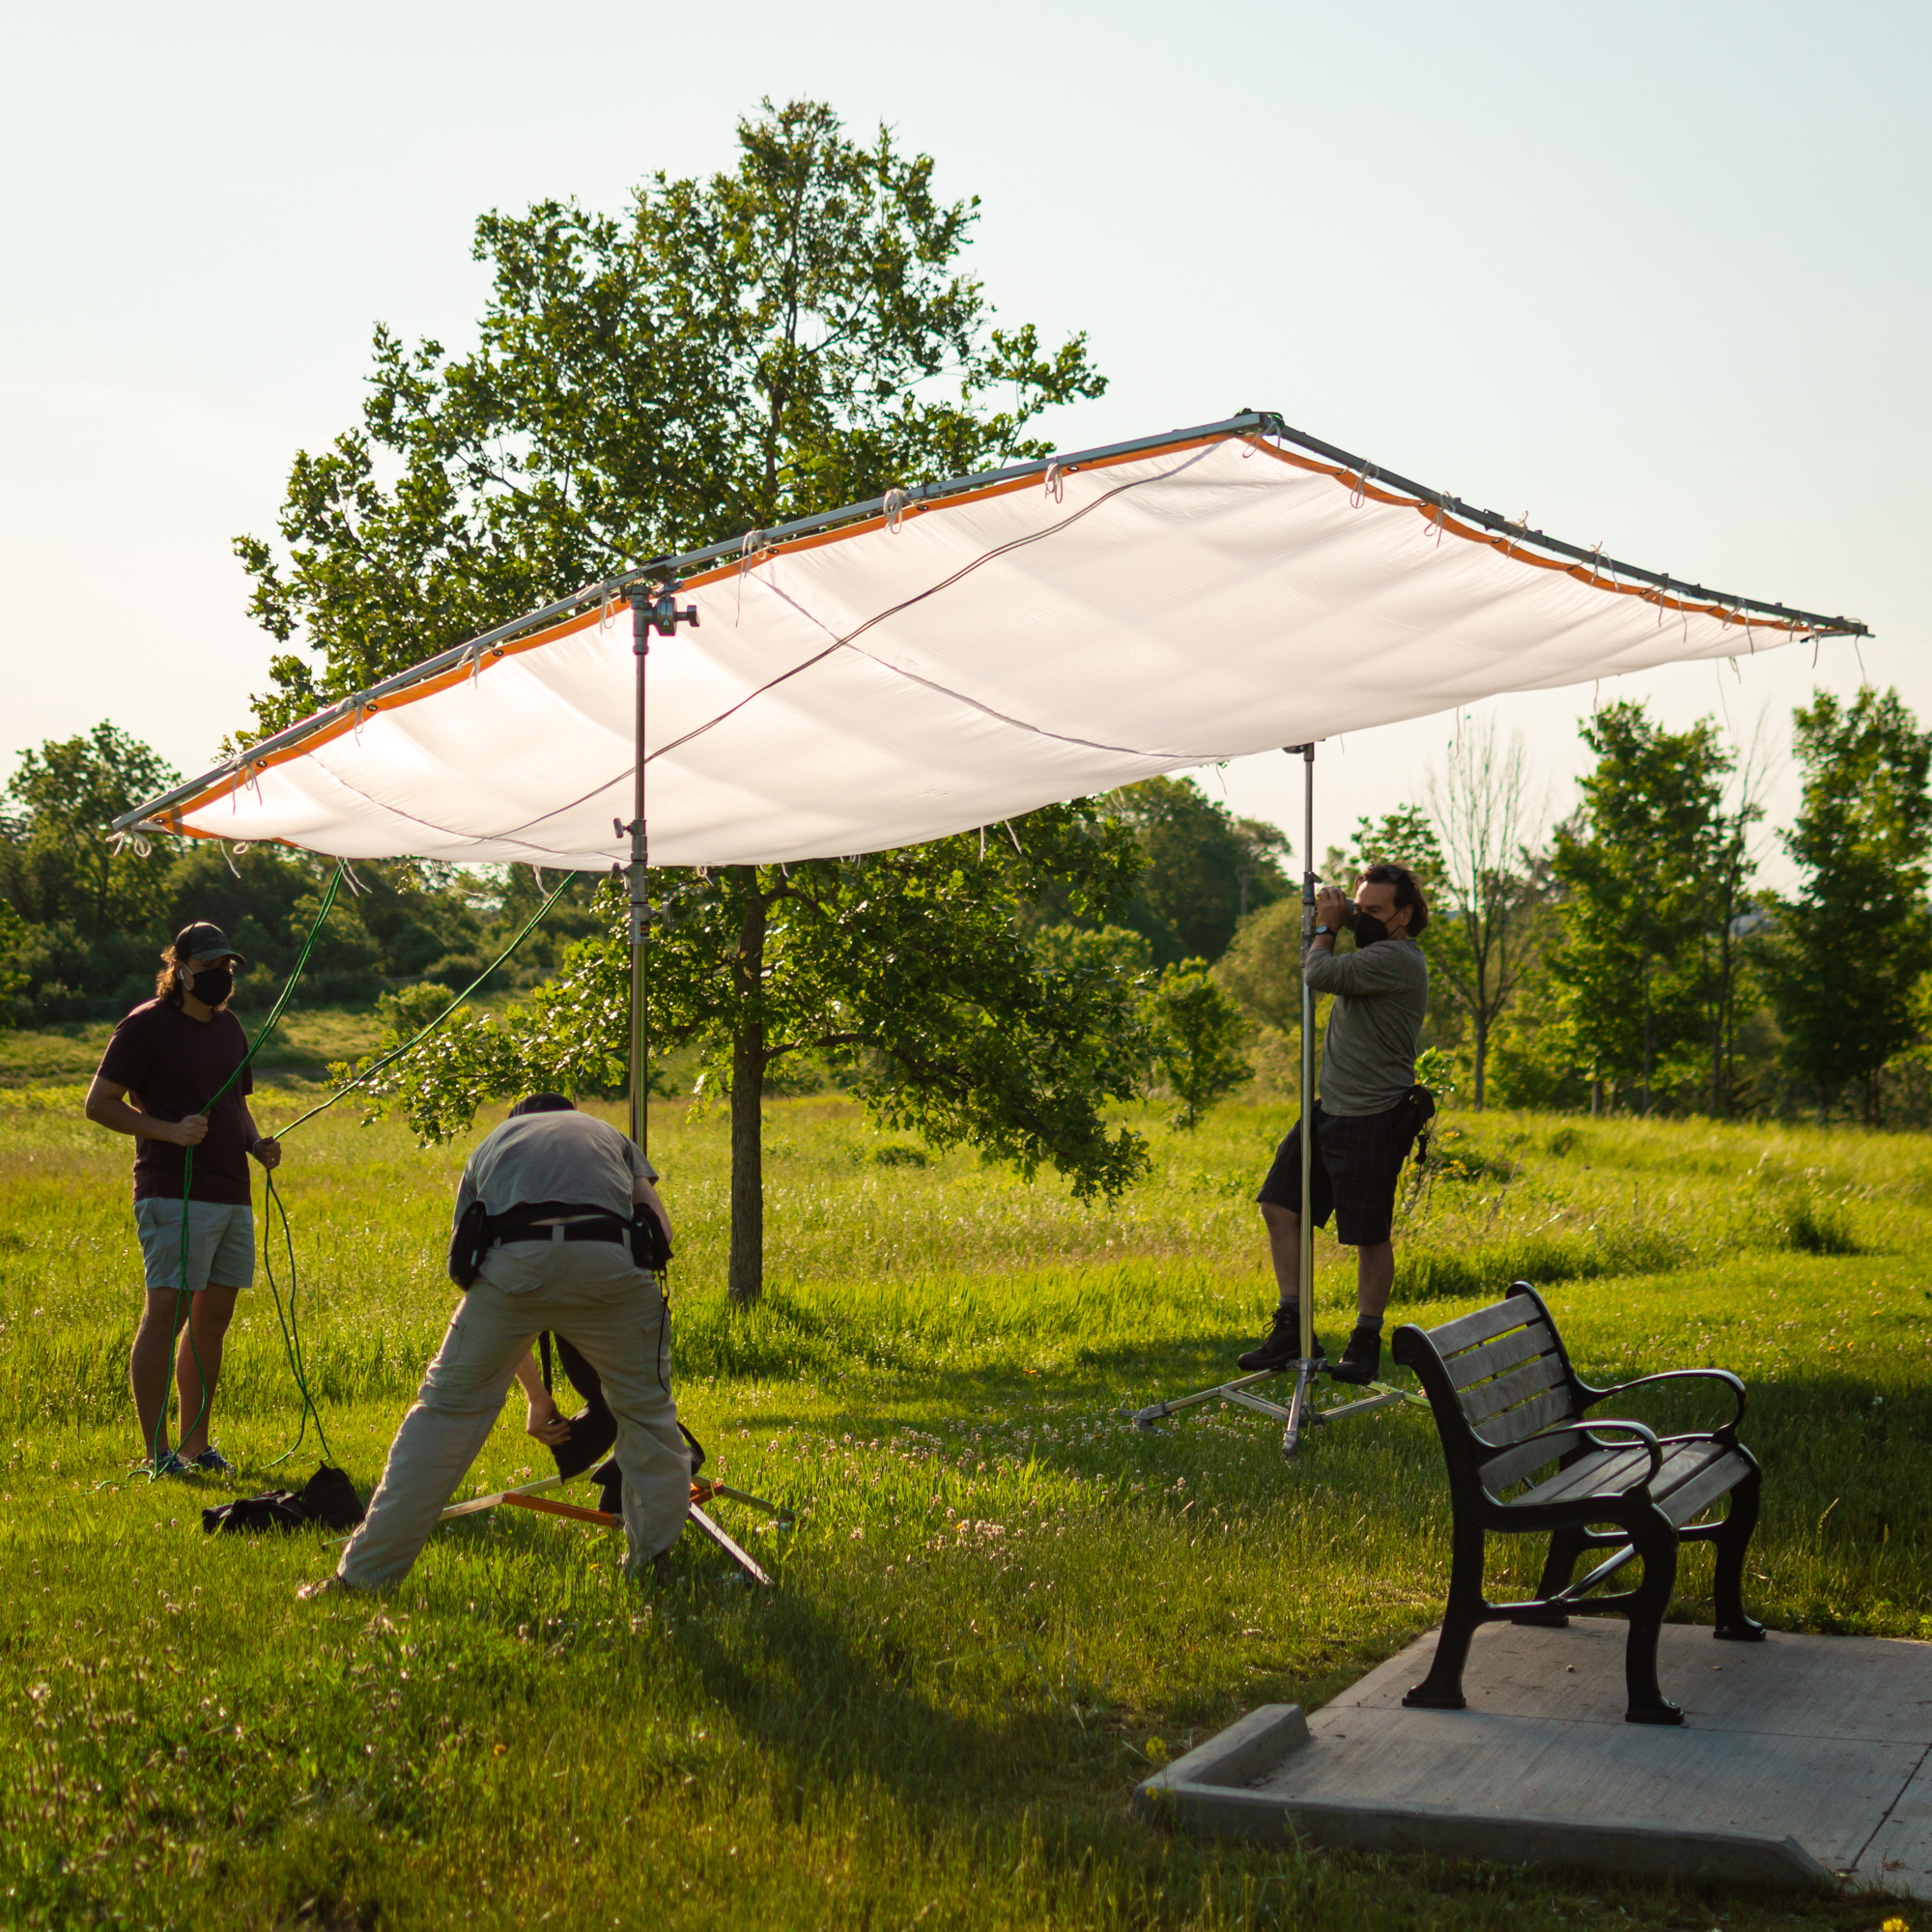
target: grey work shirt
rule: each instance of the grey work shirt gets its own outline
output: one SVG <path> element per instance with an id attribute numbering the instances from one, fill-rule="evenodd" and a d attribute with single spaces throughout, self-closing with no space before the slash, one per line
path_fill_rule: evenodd
<path id="1" fill-rule="evenodd" d="M 526 1115 L 503 1122 L 475 1149 L 463 1171 L 455 1206 L 456 1222 L 478 1198 L 493 1217 L 522 1204 L 553 1201 L 604 1208 L 629 1222 L 634 1179 L 657 1180 L 657 1172 L 625 1133 L 596 1118 L 574 1110 Z"/>
<path id="2" fill-rule="evenodd" d="M 1303 955 L 1303 974 L 1314 992 L 1335 994 L 1324 1040 L 1320 1099 L 1323 1113 L 1347 1118 L 1383 1113 L 1401 1101 L 1414 1083 L 1414 1062 L 1427 1004 L 1429 971 L 1422 950 L 1413 940 L 1401 936 L 1346 953 L 1332 953 L 1312 942 Z"/>

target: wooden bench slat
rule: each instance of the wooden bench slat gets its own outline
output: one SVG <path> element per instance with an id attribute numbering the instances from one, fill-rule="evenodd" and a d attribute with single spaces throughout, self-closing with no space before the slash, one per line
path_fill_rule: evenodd
<path id="1" fill-rule="evenodd" d="M 1481 1465 L 1481 1481 L 1492 1493 L 1507 1487 L 1568 1452 L 1576 1438 L 1551 1444 L 1515 1447 L 1505 1450 Z"/>
<path id="2" fill-rule="evenodd" d="M 1680 1528 L 1744 1479 L 1748 1467 L 1743 1458 L 1728 1450 L 1721 1450 L 1662 1501 L 1661 1505 L 1673 1523 Z"/>
<path id="3" fill-rule="evenodd" d="M 1574 1417 L 1576 1413 L 1574 1396 L 1567 1385 L 1542 1391 L 1517 1406 L 1492 1417 L 1481 1427 L 1480 1433 L 1491 1441 L 1505 1445 L 1517 1444 L 1543 1431 Z"/>
<path id="4" fill-rule="evenodd" d="M 1444 1357 L 1541 1318 L 1527 1296 L 1511 1296 L 1500 1302 L 1454 1320 L 1427 1332 L 1428 1339 Z"/>
<path id="5" fill-rule="evenodd" d="M 1560 1358 L 1544 1354 L 1509 1375 L 1462 1391 L 1459 1398 L 1463 1413 L 1473 1427 L 1487 1435 L 1492 1434 L 1488 1421 L 1543 1391 L 1565 1383 L 1565 1374 Z"/>
<path id="6" fill-rule="evenodd" d="M 1506 1373 L 1510 1369 L 1536 1356 L 1555 1353 L 1555 1341 L 1547 1324 L 1539 1321 L 1526 1328 L 1520 1328 L 1489 1343 L 1458 1354 L 1446 1363 L 1453 1385 L 1460 1391 L 1482 1379 Z"/>
<path id="7" fill-rule="evenodd" d="M 1624 1492 L 1649 1470 L 1649 1457 L 1646 1448 L 1635 1446 L 1594 1451 L 1516 1499 L 1511 1506 L 1579 1502 L 1593 1495 L 1616 1495 Z"/>

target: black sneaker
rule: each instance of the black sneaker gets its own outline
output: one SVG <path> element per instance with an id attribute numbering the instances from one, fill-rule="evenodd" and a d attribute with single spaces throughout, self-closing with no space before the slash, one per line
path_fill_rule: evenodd
<path id="1" fill-rule="evenodd" d="M 1329 1366 L 1330 1379 L 1357 1385 L 1370 1383 L 1378 1378 L 1380 1364 L 1381 1341 L 1379 1332 L 1357 1327 L 1351 1333 L 1341 1361 Z"/>
<path id="2" fill-rule="evenodd" d="M 1269 1334 L 1259 1346 L 1237 1357 L 1237 1366 L 1246 1371 L 1275 1371 L 1290 1365 L 1298 1359 L 1300 1350 L 1299 1310 L 1278 1303 Z M 1312 1341 L 1313 1358 L 1321 1359 L 1324 1352 L 1318 1337 Z"/>

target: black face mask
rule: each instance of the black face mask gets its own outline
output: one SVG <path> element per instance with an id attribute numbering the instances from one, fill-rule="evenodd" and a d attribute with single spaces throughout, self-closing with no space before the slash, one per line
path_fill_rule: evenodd
<path id="1" fill-rule="evenodd" d="M 1363 911 L 1356 911 L 1350 927 L 1357 950 L 1388 939 L 1389 935 L 1385 923 L 1376 915 Z"/>
<path id="2" fill-rule="evenodd" d="M 186 988 L 195 998 L 211 1008 L 219 1007 L 230 997 L 234 989 L 234 974 L 226 967 L 201 969 L 194 972 L 191 985 Z"/>

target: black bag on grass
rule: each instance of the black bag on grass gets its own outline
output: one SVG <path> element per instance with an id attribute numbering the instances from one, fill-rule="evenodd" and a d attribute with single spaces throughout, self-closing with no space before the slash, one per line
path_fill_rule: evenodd
<path id="1" fill-rule="evenodd" d="M 203 1510 L 202 1515 L 204 1533 L 300 1528 L 312 1522 L 338 1529 L 353 1529 L 362 1521 L 365 1512 L 350 1477 L 341 1469 L 324 1463 L 298 1492 L 274 1491 Z"/>

